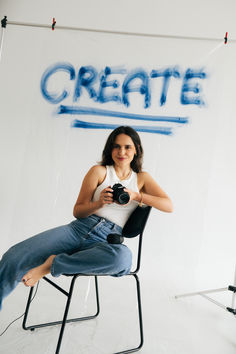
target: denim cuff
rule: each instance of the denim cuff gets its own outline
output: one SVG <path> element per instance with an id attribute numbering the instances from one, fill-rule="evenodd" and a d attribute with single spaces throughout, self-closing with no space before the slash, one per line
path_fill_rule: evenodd
<path id="1" fill-rule="evenodd" d="M 55 262 L 57 255 L 53 260 L 50 271 L 51 271 L 51 275 L 54 277 L 58 277 L 62 274 L 61 273 L 57 273 L 55 267 L 56 269 L 55 264 Z"/>

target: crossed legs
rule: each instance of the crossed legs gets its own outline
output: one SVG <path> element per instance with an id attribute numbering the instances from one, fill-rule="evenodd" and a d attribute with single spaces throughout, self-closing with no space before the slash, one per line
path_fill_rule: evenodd
<path id="1" fill-rule="evenodd" d="M 26 286 L 34 286 L 36 282 L 45 275 L 49 273 L 56 277 L 62 274 L 73 274 L 77 273 L 92 274 L 107 274 L 120 276 L 129 272 L 132 261 L 132 256 L 130 251 L 125 245 L 111 245 L 106 242 L 100 242 L 90 239 L 86 239 L 73 231 L 73 230 L 68 224 L 42 233 L 24 241 L 12 247 L 4 254 L 0 263 L 0 310 L 2 301 L 17 285 L 19 282 L 23 282 Z"/>
<path id="2" fill-rule="evenodd" d="M 130 251 L 125 245 L 111 245 L 105 242 L 98 242 L 88 247 L 72 254 L 63 253 L 58 255 L 51 255 L 40 265 L 29 270 L 22 278 L 22 282 L 27 286 L 33 286 L 44 276 L 50 273 L 55 276 L 58 276 L 62 274 L 74 274 L 78 273 L 89 274 L 106 274 L 120 276 L 126 274 L 130 271 L 132 256 Z"/>

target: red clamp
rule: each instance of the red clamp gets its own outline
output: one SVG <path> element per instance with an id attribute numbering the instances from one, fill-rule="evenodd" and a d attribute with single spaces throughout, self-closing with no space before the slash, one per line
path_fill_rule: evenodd
<path id="1" fill-rule="evenodd" d="M 53 19 L 52 28 L 53 31 L 55 28 L 56 22 L 54 17 Z"/>
<path id="2" fill-rule="evenodd" d="M 228 38 L 228 32 L 226 32 L 224 39 L 224 44 L 227 44 Z"/>

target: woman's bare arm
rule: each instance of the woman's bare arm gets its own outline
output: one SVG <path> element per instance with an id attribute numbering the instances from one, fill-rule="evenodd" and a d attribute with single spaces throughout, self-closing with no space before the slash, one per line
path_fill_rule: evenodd
<path id="1" fill-rule="evenodd" d="M 98 201 L 92 201 L 93 196 L 96 189 L 103 181 L 106 175 L 106 167 L 97 165 L 92 167 L 88 172 L 84 178 L 80 191 L 79 195 L 76 202 L 73 210 L 73 214 L 75 218 L 83 218 L 88 216 L 92 214 L 102 207 L 106 204 L 109 204 L 113 202 L 112 195 L 112 191 L 110 187 L 106 188 L 101 192 L 100 197 Z M 106 200 L 104 200 L 104 195 L 106 196 Z"/>
<path id="2" fill-rule="evenodd" d="M 134 192 L 127 189 L 130 195 L 131 199 L 138 201 L 136 202 L 141 202 L 141 201 L 145 204 L 165 212 L 173 212 L 173 205 L 171 200 L 168 195 L 164 192 L 154 179 L 153 179 L 149 173 L 145 172 L 142 172 L 138 174 L 138 183 L 140 191 L 140 193 Z"/>

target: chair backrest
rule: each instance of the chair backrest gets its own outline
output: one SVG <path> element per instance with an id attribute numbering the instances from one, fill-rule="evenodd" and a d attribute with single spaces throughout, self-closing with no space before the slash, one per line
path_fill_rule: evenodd
<path id="1" fill-rule="evenodd" d="M 132 213 L 128 219 L 122 230 L 122 234 L 124 237 L 131 238 L 141 234 L 144 230 L 151 208 L 150 206 L 137 206 L 137 207 Z"/>
<path id="2" fill-rule="evenodd" d="M 135 274 L 139 271 L 141 262 L 142 239 L 142 238 L 145 226 L 151 210 L 151 206 L 144 206 L 142 207 L 138 206 L 133 212 L 130 216 L 125 225 L 123 228 L 122 235 L 127 238 L 131 238 L 135 237 L 139 235 L 138 247 L 137 254 L 137 259 L 136 266 L 135 270 L 130 272 L 130 274 Z"/>

